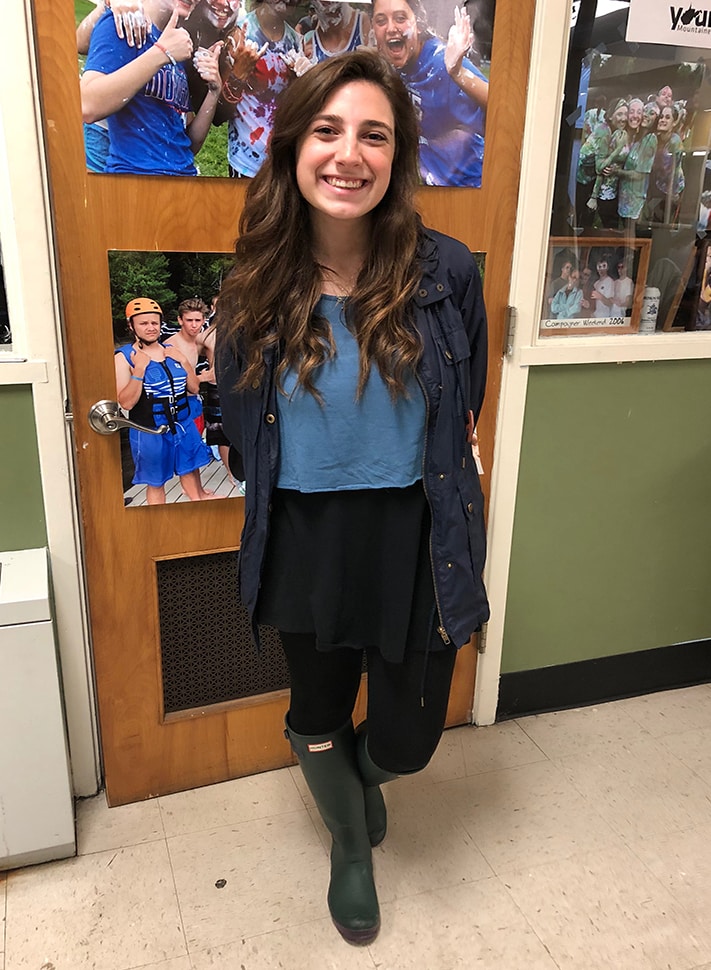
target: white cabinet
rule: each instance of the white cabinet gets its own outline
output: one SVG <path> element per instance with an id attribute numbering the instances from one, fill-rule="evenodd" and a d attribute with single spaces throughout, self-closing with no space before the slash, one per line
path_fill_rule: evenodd
<path id="1" fill-rule="evenodd" d="M 0 870 L 71 856 L 76 852 L 73 804 L 59 674 L 49 594 L 46 549 L 36 549 L 13 552 L 0 552 Z"/>

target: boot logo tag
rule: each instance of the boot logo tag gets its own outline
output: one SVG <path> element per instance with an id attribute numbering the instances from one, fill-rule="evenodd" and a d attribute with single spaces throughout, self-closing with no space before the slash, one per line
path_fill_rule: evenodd
<path id="1" fill-rule="evenodd" d="M 308 744 L 308 751 L 312 753 L 319 752 L 327 751 L 333 749 L 333 742 L 330 740 L 325 742 L 313 744 Z"/>

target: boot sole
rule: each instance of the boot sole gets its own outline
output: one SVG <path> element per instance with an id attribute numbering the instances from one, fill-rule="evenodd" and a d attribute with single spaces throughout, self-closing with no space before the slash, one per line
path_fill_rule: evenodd
<path id="1" fill-rule="evenodd" d="M 354 946 L 364 946 L 374 941 L 378 934 L 380 929 L 380 919 L 374 927 L 356 929 L 344 926 L 333 919 L 334 925 L 345 941 Z"/>

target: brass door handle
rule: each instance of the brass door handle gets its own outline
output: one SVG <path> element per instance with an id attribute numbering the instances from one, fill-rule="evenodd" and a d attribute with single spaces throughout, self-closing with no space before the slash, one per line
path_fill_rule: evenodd
<path id="1" fill-rule="evenodd" d="M 124 417 L 117 402 L 108 400 L 103 400 L 95 403 L 90 409 L 88 417 L 91 428 L 99 434 L 104 435 L 113 434 L 121 428 L 130 428 L 150 434 L 159 435 L 167 433 L 169 429 L 168 425 L 162 425 L 157 428 L 151 428 L 140 425 Z"/>

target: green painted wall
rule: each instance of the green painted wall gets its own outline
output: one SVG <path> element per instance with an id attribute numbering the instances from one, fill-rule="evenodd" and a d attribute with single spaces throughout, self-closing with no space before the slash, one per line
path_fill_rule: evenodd
<path id="1" fill-rule="evenodd" d="M 31 386 L 25 385 L 13 386 L 0 386 L 0 528 L 0 551 L 42 547 L 47 543 Z"/>
<path id="2" fill-rule="evenodd" d="M 501 670 L 505 673 L 670 645 L 688 640 L 711 638 L 711 360 L 533 367 L 529 377 Z"/>

